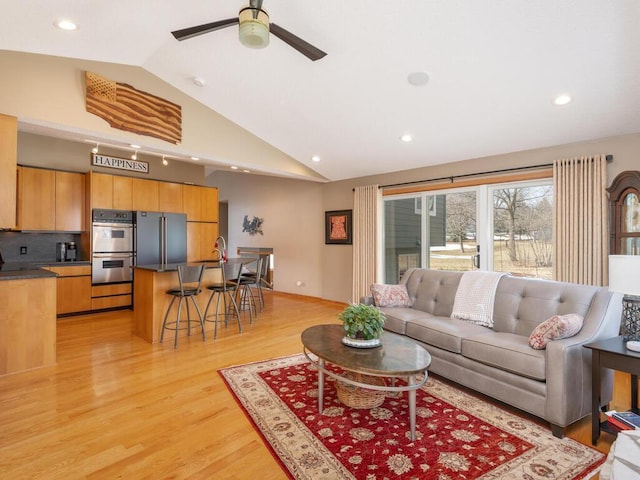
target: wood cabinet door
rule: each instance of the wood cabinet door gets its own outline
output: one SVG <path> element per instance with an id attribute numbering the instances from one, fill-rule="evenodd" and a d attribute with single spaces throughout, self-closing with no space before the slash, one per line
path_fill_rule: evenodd
<path id="1" fill-rule="evenodd" d="M 200 223 L 199 243 L 200 245 L 200 260 L 205 260 L 216 259 L 217 255 L 213 254 L 214 244 L 219 232 L 218 223 Z"/>
<path id="2" fill-rule="evenodd" d="M 182 184 L 166 182 L 158 182 L 158 201 L 159 211 L 171 213 L 183 213 L 183 186 Z"/>
<path id="3" fill-rule="evenodd" d="M 187 222 L 187 262 L 196 262 L 217 259 L 217 257 L 213 252 L 215 240 L 217 238 L 219 230 L 217 223 L 193 222 Z"/>
<path id="4" fill-rule="evenodd" d="M 150 211 L 159 211 L 158 198 L 158 181 L 135 178 L 132 178 L 132 184 L 133 188 L 132 193 L 133 205 L 133 210 Z"/>
<path id="5" fill-rule="evenodd" d="M 18 206 L 18 225 L 21 230 L 32 230 L 55 231 L 55 172 L 51 170 L 40 169 L 27 167 L 20 167 L 18 173 L 19 177 Z"/>
<path id="6" fill-rule="evenodd" d="M 113 176 L 113 208 L 119 210 L 133 210 L 133 203 L 132 199 L 133 193 L 133 181 L 132 177 Z"/>
<path id="7" fill-rule="evenodd" d="M 201 221 L 201 203 L 202 203 L 200 187 L 193 185 L 183 185 L 183 208 L 184 212 L 187 216 L 187 222 L 194 222 Z"/>
<path id="8" fill-rule="evenodd" d="M 56 309 L 57 315 L 87 311 L 92 310 L 91 285 L 91 276 L 71 276 L 69 277 L 59 277 L 57 280 L 57 298 Z"/>
<path id="9" fill-rule="evenodd" d="M 16 226 L 16 211 L 17 147 L 17 119 L 14 117 L 0 114 L 0 228 L 12 228 Z"/>
<path id="10" fill-rule="evenodd" d="M 202 212 L 201 217 L 201 221 L 208 222 L 219 222 L 219 204 L 218 189 L 209 187 L 201 187 L 201 206 Z"/>
<path id="11" fill-rule="evenodd" d="M 113 209 L 113 176 L 108 174 L 92 172 L 90 174 L 90 188 L 91 208 Z"/>
<path id="12" fill-rule="evenodd" d="M 85 230 L 84 222 L 85 214 L 85 179 L 84 175 L 79 173 L 59 172 L 55 172 L 55 229 L 58 231 L 66 231 L 81 232 Z"/>
<path id="13" fill-rule="evenodd" d="M 195 222 L 187 221 L 187 262 L 198 262 L 201 258 L 199 236 L 200 235 L 199 222 Z"/>

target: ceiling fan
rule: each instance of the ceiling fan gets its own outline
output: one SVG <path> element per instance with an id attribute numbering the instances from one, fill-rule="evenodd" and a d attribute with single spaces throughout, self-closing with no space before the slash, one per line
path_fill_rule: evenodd
<path id="1" fill-rule="evenodd" d="M 269 16 L 262 8 L 263 0 L 250 0 L 250 5 L 241 9 L 237 17 L 191 27 L 171 32 L 174 37 L 180 41 L 188 39 L 239 23 L 239 36 L 242 44 L 251 48 L 265 48 L 269 42 L 269 31 L 277 37 L 313 61 L 323 58 L 326 53 L 274 23 L 269 23 Z"/>

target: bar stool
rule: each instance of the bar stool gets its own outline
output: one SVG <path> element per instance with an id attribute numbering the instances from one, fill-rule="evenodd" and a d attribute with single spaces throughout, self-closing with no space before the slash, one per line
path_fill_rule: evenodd
<path id="1" fill-rule="evenodd" d="M 269 255 L 259 255 L 255 272 L 242 273 L 242 279 L 243 283 L 246 283 L 249 289 L 255 288 L 257 292 L 257 300 L 260 306 L 260 312 L 264 309 L 265 302 L 264 301 L 264 295 L 262 289 L 263 283 L 266 283 L 265 279 L 267 275 L 269 267 Z"/>
<path id="2" fill-rule="evenodd" d="M 191 335 L 191 323 L 199 323 L 202 329 L 203 342 L 205 337 L 204 319 L 195 298 L 201 291 L 201 286 L 204 269 L 204 265 L 193 265 L 191 266 L 179 264 L 178 269 L 179 288 L 170 289 L 165 292 L 173 297 L 168 307 L 163 321 L 160 342 L 163 342 L 165 330 L 175 330 L 174 348 L 177 348 L 178 342 L 178 331 L 182 329 L 187 329 L 188 335 Z M 179 299 L 178 304 L 177 316 L 175 321 L 167 322 L 170 313 L 173 305 L 176 299 Z M 186 304 L 187 310 L 186 327 L 180 327 L 182 305 L 184 301 Z M 198 320 L 191 318 L 188 299 L 190 298 L 196 309 Z"/>
<path id="3" fill-rule="evenodd" d="M 242 333 L 242 328 L 239 309 L 236 299 L 238 283 L 226 279 L 225 264 L 220 262 L 221 281 L 206 286 L 207 289 L 212 291 L 206 307 L 204 317 L 204 322 L 214 322 L 214 339 L 217 339 L 217 327 L 219 319 L 219 311 L 220 301 L 222 297 L 225 324 L 228 328 L 229 321 L 229 317 L 235 313 L 237 320 L 239 329 L 239 333 Z M 208 312 L 214 297 L 216 297 L 215 310 L 215 318 L 210 321 Z M 241 273 L 242 267 L 242 263 L 239 270 Z"/>

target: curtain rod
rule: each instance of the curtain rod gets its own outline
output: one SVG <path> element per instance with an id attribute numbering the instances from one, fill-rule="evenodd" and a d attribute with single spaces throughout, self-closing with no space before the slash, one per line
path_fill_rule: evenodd
<path id="1" fill-rule="evenodd" d="M 489 171 L 464 174 L 421 180 L 412 181 L 385 185 L 380 185 L 379 188 L 383 188 L 403 186 L 448 180 L 449 180 L 453 183 L 454 179 L 464 178 L 484 175 L 488 175 L 518 171 L 533 169 L 547 168 L 553 166 L 553 162 L 552 163 L 544 164 L 520 167 L 516 167 Z M 613 155 L 607 154 L 605 158 L 607 162 L 613 161 Z"/>

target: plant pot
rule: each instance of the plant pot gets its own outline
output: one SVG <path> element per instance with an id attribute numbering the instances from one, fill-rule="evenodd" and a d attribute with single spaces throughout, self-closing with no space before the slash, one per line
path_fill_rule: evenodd
<path id="1" fill-rule="evenodd" d="M 381 342 L 380 338 L 376 338 L 368 340 L 355 338 L 344 336 L 342 339 L 342 343 L 347 346 L 357 348 L 374 348 L 380 346 Z"/>

